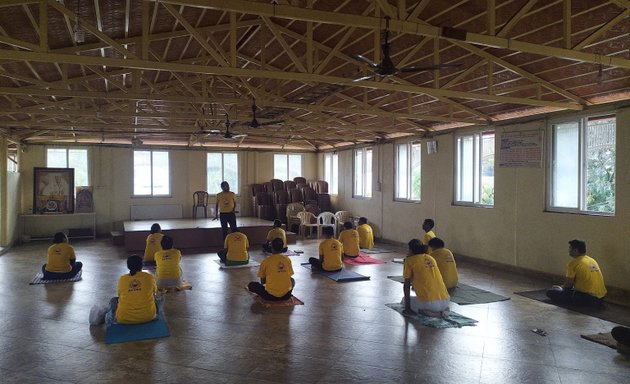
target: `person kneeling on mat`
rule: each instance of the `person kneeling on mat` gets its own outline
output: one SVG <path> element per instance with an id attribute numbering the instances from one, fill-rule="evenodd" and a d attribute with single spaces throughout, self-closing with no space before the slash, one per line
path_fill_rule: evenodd
<path id="1" fill-rule="evenodd" d="M 266 240 L 262 247 L 263 251 L 269 253 L 274 253 L 271 247 L 271 243 L 273 239 L 277 238 L 281 238 L 283 241 L 283 246 L 282 253 L 287 252 L 288 248 L 287 246 L 286 233 L 282 227 L 282 223 L 280 219 L 275 219 L 273 223 L 273 228 L 268 232 Z"/>
<path id="2" fill-rule="evenodd" d="M 334 234 L 334 229 L 331 227 L 324 227 L 323 230 L 326 239 L 319 244 L 319 259 L 313 257 L 309 258 L 309 263 L 311 264 L 312 270 L 322 270 L 332 272 L 340 271 L 343 266 L 342 262 L 343 246 L 341 242 L 333 238 Z"/>
<path id="3" fill-rule="evenodd" d="M 59 232 L 54 235 L 53 244 L 49 247 L 47 252 L 48 256 L 47 263 L 42 266 L 43 280 L 66 279 L 74 278 L 82 268 L 82 263 L 76 261 L 76 256 L 73 247 L 69 245 L 67 236 L 63 232 Z"/>
<path id="4" fill-rule="evenodd" d="M 256 294 L 265 300 L 278 301 L 289 300 L 292 296 L 292 291 L 296 281 L 291 277 L 294 273 L 291 261 L 286 255 L 281 254 L 283 247 L 283 243 L 282 239 L 277 238 L 271 241 L 272 251 L 272 255 L 264 259 L 259 267 L 258 276 L 261 282 L 251 282 L 247 285 L 249 291 Z"/>
<path id="5" fill-rule="evenodd" d="M 112 314 L 115 315 L 114 321 L 122 324 L 133 324 L 149 322 L 156 318 L 158 310 L 156 302 L 157 285 L 152 274 L 142 271 L 143 264 L 143 260 L 140 256 L 132 255 L 127 260 L 127 266 L 130 272 L 120 277 L 118 282 L 117 291 L 118 297 L 112 298 L 110 302 Z"/>

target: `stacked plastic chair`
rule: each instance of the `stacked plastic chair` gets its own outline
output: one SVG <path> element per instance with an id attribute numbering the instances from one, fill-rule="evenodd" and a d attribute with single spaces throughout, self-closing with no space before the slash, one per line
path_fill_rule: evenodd
<path id="1" fill-rule="evenodd" d="M 273 195 L 269 193 L 265 192 L 261 192 L 256 194 L 256 214 L 259 219 L 268 220 L 275 220 L 275 210 L 273 204 Z"/>
<path id="2" fill-rule="evenodd" d="M 297 187 L 295 182 L 290 180 L 286 180 L 285 182 L 284 180 L 284 189 L 288 191 L 292 189 L 296 189 Z"/>
<path id="3" fill-rule="evenodd" d="M 289 203 L 289 193 L 285 190 L 282 189 L 274 192 L 274 199 L 275 217 L 281 220 L 285 223 L 287 223 L 287 206 Z"/>

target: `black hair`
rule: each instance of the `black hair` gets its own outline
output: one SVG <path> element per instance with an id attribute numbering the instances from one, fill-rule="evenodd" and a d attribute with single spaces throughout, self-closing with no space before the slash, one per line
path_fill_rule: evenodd
<path id="1" fill-rule="evenodd" d="M 433 228 L 435 224 L 433 219 L 428 218 L 424 220 L 423 224 L 427 224 L 431 229 Z"/>
<path id="2" fill-rule="evenodd" d="M 130 275 L 133 276 L 138 272 L 142 270 L 143 265 L 143 261 L 141 257 L 135 254 L 128 257 L 127 262 L 127 266 L 130 272 Z"/>
<path id="3" fill-rule="evenodd" d="M 56 232 L 53 239 L 53 243 L 57 244 L 60 243 L 64 243 L 67 239 L 66 234 L 62 232 Z"/>
<path id="4" fill-rule="evenodd" d="M 334 228 L 329 226 L 327 226 L 323 228 L 323 232 L 325 236 L 333 236 L 334 234 Z"/>
<path id="5" fill-rule="evenodd" d="M 348 221 L 347 221 L 345 222 L 344 223 L 344 228 L 347 229 L 352 229 L 353 227 L 353 226 L 352 222 Z"/>
<path id="6" fill-rule="evenodd" d="M 162 238 L 161 242 L 161 246 L 163 250 L 165 250 L 172 249 L 173 245 L 173 240 L 170 236 L 166 235 Z"/>
<path id="7" fill-rule="evenodd" d="M 278 219 L 275 219 L 273 223 L 273 227 L 281 227 L 282 225 L 282 221 Z"/>
<path id="8" fill-rule="evenodd" d="M 153 223 L 155 224 L 152 224 L 150 231 L 151 234 L 157 233 L 161 231 L 161 226 L 157 223 Z"/>
<path id="9" fill-rule="evenodd" d="M 426 253 L 428 247 L 424 244 L 418 239 L 413 239 L 408 242 L 409 249 L 414 255 L 417 254 L 421 254 Z"/>
<path id="10" fill-rule="evenodd" d="M 576 250 L 581 254 L 585 254 L 586 252 L 586 245 L 585 241 L 575 239 L 568 242 L 571 248 L 572 248 Z"/>
<path id="11" fill-rule="evenodd" d="M 443 248 L 445 245 L 443 240 L 439 238 L 435 237 L 435 238 L 430 239 L 428 243 L 428 246 L 434 249 Z"/>
<path id="12" fill-rule="evenodd" d="M 360 225 L 363 224 L 367 224 L 367 218 L 365 217 L 360 217 L 358 222 Z"/>
<path id="13" fill-rule="evenodd" d="M 281 253 L 284 248 L 284 241 L 280 238 L 274 238 L 271 242 L 271 247 L 274 253 Z"/>

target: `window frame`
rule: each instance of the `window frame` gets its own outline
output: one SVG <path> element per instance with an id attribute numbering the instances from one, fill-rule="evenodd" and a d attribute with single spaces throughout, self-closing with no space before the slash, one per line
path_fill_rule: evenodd
<path id="1" fill-rule="evenodd" d="M 302 177 L 304 173 L 304 153 L 273 153 L 273 178 L 283 180 L 294 180 L 290 176 L 291 172 L 290 163 L 290 156 L 300 156 L 300 170 L 298 176 Z M 286 163 L 286 178 L 282 178 L 276 177 L 276 157 L 277 155 L 285 157 Z"/>
<path id="2" fill-rule="evenodd" d="M 92 185 L 90 167 L 90 153 L 89 148 L 81 147 L 67 146 L 46 146 L 46 168 L 69 168 L 70 162 L 70 156 L 69 152 L 72 150 L 85 151 L 86 156 L 86 167 L 87 181 L 85 186 L 89 186 Z M 49 165 L 49 150 L 65 150 L 65 167 L 61 167 L 57 165 Z M 75 167 L 74 178 L 74 184 L 73 188 L 76 196 L 76 187 L 81 185 L 77 181 L 77 173 Z"/>
<path id="3" fill-rule="evenodd" d="M 132 193 L 131 194 L 132 198 L 168 198 L 172 197 L 173 190 L 172 189 L 172 172 L 170 151 L 166 150 L 140 149 L 132 149 L 132 184 L 131 182 Z M 151 194 L 135 194 L 135 152 L 150 152 L 150 165 L 151 173 L 150 171 L 151 183 Z M 168 154 L 168 172 L 169 176 L 168 187 L 168 194 L 154 194 L 153 191 L 154 187 L 153 178 L 154 169 L 153 171 L 153 155 L 155 152 L 164 153 Z"/>
<path id="4" fill-rule="evenodd" d="M 328 152 L 324 154 L 324 180 L 328 182 L 329 188 L 329 194 L 335 196 L 339 194 L 339 157 L 337 151 L 333 152 Z M 330 158 L 330 169 L 327 169 L 326 164 L 327 158 Z M 326 177 L 328 172 L 330 172 L 330 180 Z M 338 165 L 335 169 L 335 162 Z"/>
<path id="5" fill-rule="evenodd" d="M 355 148 L 353 151 L 353 198 L 358 199 L 371 199 L 373 196 L 373 173 L 374 151 L 373 147 L 364 147 L 360 148 Z M 361 184 L 361 191 L 357 191 L 357 153 L 361 153 Z M 371 162 L 369 175 L 371 176 L 368 184 L 368 179 L 366 171 L 367 163 L 367 153 L 370 152 Z M 365 193 L 368 189 L 369 186 L 369 195 Z"/>
<path id="6" fill-rule="evenodd" d="M 493 129 L 486 129 L 473 132 L 456 134 L 454 142 L 455 148 L 454 152 L 453 205 L 483 208 L 493 208 L 496 204 L 494 197 L 492 204 L 486 204 L 482 203 L 483 189 L 483 144 L 484 136 L 493 135 L 493 174 L 495 174 L 496 168 L 496 158 L 497 154 L 496 149 L 496 131 Z M 461 155 L 463 145 L 462 140 L 469 137 L 473 139 L 473 172 L 472 183 L 473 187 L 472 194 L 472 201 L 462 200 L 461 196 L 463 187 L 461 171 L 464 160 Z M 493 183 L 493 194 L 494 196 L 494 181 Z"/>
<path id="7" fill-rule="evenodd" d="M 206 154 L 206 189 L 210 195 L 214 196 L 222 190 L 216 193 L 210 192 L 210 181 L 208 178 L 208 155 L 213 154 L 221 154 L 221 175 L 222 181 L 226 180 L 225 177 L 225 155 L 228 154 L 232 155 L 236 155 L 236 159 L 237 175 L 236 185 L 229 181 L 230 183 L 230 190 L 234 192 L 238 196 L 239 194 L 241 181 L 240 180 L 240 161 L 239 152 L 233 151 L 207 151 Z"/>
<path id="8" fill-rule="evenodd" d="M 422 142 L 419 140 L 413 140 L 409 141 L 396 143 L 394 146 L 394 173 L 393 177 L 394 187 L 393 200 L 398 202 L 421 203 L 422 199 Z M 419 155 L 420 155 L 418 167 L 420 171 L 420 196 L 416 199 L 412 198 L 413 180 L 413 158 L 412 154 L 413 148 L 415 145 L 419 146 Z M 407 185 L 406 197 L 399 197 L 399 178 L 400 156 L 400 152 L 399 147 L 406 146 L 407 155 L 406 158 L 406 187 Z"/>

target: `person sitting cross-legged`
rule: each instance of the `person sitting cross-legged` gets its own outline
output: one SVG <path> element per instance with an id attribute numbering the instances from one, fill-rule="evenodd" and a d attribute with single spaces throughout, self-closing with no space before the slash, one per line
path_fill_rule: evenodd
<path id="1" fill-rule="evenodd" d="M 161 241 L 164 235 L 161 230 L 159 223 L 155 223 L 151 225 L 150 234 L 147 236 L 143 262 L 146 265 L 155 265 L 155 253 L 162 250 Z"/>
<path id="2" fill-rule="evenodd" d="M 264 251 L 268 253 L 272 253 L 273 251 L 271 247 L 271 243 L 273 239 L 278 238 L 282 238 L 284 246 L 281 252 L 287 252 L 288 248 L 287 246 L 286 233 L 282 227 L 282 223 L 279 219 L 275 219 L 273 223 L 273 228 L 268 232 L 266 240 L 262 247 Z"/>
<path id="3" fill-rule="evenodd" d="M 422 224 L 422 229 L 426 232 L 423 236 L 422 242 L 423 244 L 428 245 L 429 240 L 437 236 L 433 230 L 435 223 L 433 219 L 428 218 L 424 220 Z"/>
<path id="4" fill-rule="evenodd" d="M 342 243 L 333 238 L 334 234 L 334 229 L 331 227 L 323 227 L 323 234 L 325 235 L 326 239 L 319 244 L 319 259 L 313 257 L 309 258 L 309 262 L 313 270 L 322 270 L 332 272 L 339 271 L 342 269 L 343 265 L 342 261 L 343 247 Z"/>
<path id="5" fill-rule="evenodd" d="M 76 276 L 82 268 L 82 263 L 76 261 L 76 256 L 73 247 L 68 244 L 68 239 L 64 232 L 57 232 L 54 236 L 52 245 L 48 248 L 47 255 L 47 263 L 42 266 L 43 279 L 47 280 L 62 279 L 69 279 Z"/>
<path id="6" fill-rule="evenodd" d="M 260 279 L 260 282 L 250 282 L 248 285 L 248 290 L 266 300 L 277 301 L 281 301 L 290 299 L 292 295 L 292 291 L 296 281 L 291 277 L 294 273 L 291 261 L 286 255 L 281 254 L 284 244 L 280 238 L 276 238 L 271 241 L 272 251 L 272 255 L 265 258 L 261 264 L 257 275 Z"/>
<path id="7" fill-rule="evenodd" d="M 180 267 L 182 255 L 180 250 L 173 248 L 173 239 L 166 234 L 161 241 L 162 250 L 155 253 L 157 284 L 157 288 L 168 288 L 180 286 L 183 280 L 181 266 Z"/>
<path id="8" fill-rule="evenodd" d="M 338 241 L 342 243 L 343 247 L 343 256 L 346 257 L 354 258 L 359 256 L 360 248 L 360 242 L 359 235 L 358 231 L 354 229 L 352 223 L 348 221 L 344 223 L 344 230 L 340 233 Z"/>
<path id="9" fill-rule="evenodd" d="M 225 238 L 224 245 L 225 248 L 217 252 L 221 262 L 227 266 L 244 265 L 249 263 L 249 253 L 248 255 L 249 242 L 247 237 L 244 233 L 240 232 L 238 228 L 233 228 L 231 233 Z"/>
<path id="10" fill-rule="evenodd" d="M 429 240 L 428 245 L 431 250 L 430 254 L 435 260 L 442 276 L 445 285 L 450 294 L 453 292 L 457 286 L 458 282 L 458 274 L 455 260 L 451 251 L 444 247 L 444 241 L 436 237 Z"/>
<path id="11" fill-rule="evenodd" d="M 140 256 L 132 255 L 127 260 L 127 265 L 129 273 L 121 276 L 118 281 L 117 292 L 118 296 L 111 299 L 110 304 L 112 313 L 115 317 L 113 321 L 123 324 L 132 324 L 143 323 L 151 321 L 156 317 L 158 310 L 158 306 L 156 302 L 157 286 L 154 278 L 152 274 L 142 271 L 143 265 L 143 260 Z"/>
<path id="12" fill-rule="evenodd" d="M 374 246 L 374 239 L 373 230 L 371 226 L 367 223 L 367 218 L 363 217 L 360 217 L 358 223 L 357 231 L 359 234 L 360 248 L 367 249 L 372 249 Z"/>

